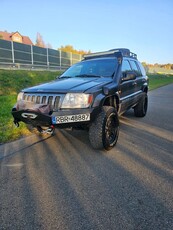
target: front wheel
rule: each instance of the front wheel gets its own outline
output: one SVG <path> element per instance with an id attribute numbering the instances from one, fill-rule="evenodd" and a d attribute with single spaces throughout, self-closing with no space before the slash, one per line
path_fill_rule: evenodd
<path id="1" fill-rule="evenodd" d="M 113 107 L 109 106 L 103 106 L 103 108 L 100 114 L 99 114 L 91 125 L 89 129 L 89 139 L 92 146 L 96 149 L 102 149 L 109 150 L 115 146 L 118 139 L 119 131 L 119 122 L 118 115 L 116 111 Z"/>

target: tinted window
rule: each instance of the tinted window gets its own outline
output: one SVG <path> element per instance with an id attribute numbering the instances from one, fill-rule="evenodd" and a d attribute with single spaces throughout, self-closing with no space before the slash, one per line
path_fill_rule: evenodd
<path id="1" fill-rule="evenodd" d="M 130 62 L 132 69 L 133 70 L 137 72 L 138 70 L 138 68 L 135 61 L 130 61 Z"/>
<path id="2" fill-rule="evenodd" d="M 135 71 L 137 74 L 137 76 L 141 76 L 142 74 L 140 70 L 139 66 L 138 66 L 136 61 L 132 61 L 131 59 L 130 63 L 133 71 Z"/>
<path id="3" fill-rule="evenodd" d="M 64 76 L 73 77 L 81 75 L 95 75 L 105 77 L 112 77 L 115 72 L 117 68 L 118 63 L 116 58 L 109 58 L 105 59 L 99 59 L 83 61 L 76 64 L 72 66 L 66 71 L 63 73 L 62 77 Z"/>
<path id="4" fill-rule="evenodd" d="M 123 59 L 122 66 L 122 72 L 131 71 L 132 70 L 130 65 L 129 62 L 130 61 L 124 60 Z"/>

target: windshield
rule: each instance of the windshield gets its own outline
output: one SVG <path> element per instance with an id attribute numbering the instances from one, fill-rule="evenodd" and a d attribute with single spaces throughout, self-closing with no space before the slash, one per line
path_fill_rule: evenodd
<path id="1" fill-rule="evenodd" d="M 60 78 L 81 77 L 113 77 L 117 67 L 117 59 L 115 58 L 108 58 L 106 59 L 95 59 L 83 61 L 76 64 L 72 66 L 66 71 L 62 74 Z"/>

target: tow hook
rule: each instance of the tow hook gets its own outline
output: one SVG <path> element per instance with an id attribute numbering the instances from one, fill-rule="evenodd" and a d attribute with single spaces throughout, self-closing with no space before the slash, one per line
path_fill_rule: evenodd
<path id="1" fill-rule="evenodd" d="M 19 122 L 16 120 L 13 121 L 15 126 L 18 127 L 19 127 Z"/>
<path id="2" fill-rule="evenodd" d="M 55 131 L 55 127 L 52 125 L 46 129 L 42 129 L 42 127 L 38 126 L 37 125 L 37 129 L 40 133 L 44 134 L 53 135 L 54 131 Z"/>
<path id="3" fill-rule="evenodd" d="M 53 135 L 55 128 L 54 126 L 50 126 L 47 130 L 47 134 L 52 135 Z"/>

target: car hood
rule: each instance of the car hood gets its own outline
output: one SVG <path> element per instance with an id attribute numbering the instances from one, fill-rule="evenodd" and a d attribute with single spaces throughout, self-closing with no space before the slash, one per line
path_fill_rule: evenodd
<path id="1" fill-rule="evenodd" d="M 61 79 L 58 79 L 54 81 L 47 83 L 39 85 L 29 88 L 23 90 L 23 92 L 34 93 L 58 93 L 81 92 L 85 92 L 90 90 L 94 88 L 100 88 L 105 85 L 110 84 L 108 83 L 112 82 L 112 78 L 65 78 Z"/>

